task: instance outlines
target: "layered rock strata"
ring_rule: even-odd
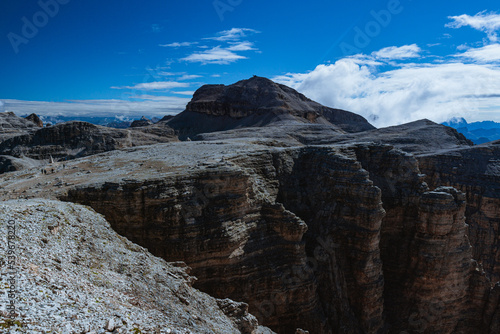
[[[26,134],[17,135],[5,140],[0,143],[0,154],[18,157],[26,157],[39,160],[52,158],[62,160],[72,159],[127,147],[146,145],[176,140],[172,129],[165,130],[160,133],[146,133],[155,131],[147,129],[146,131],[136,130],[125,130],[108,128],[84,122],[74,121],[39,129]],[[35,126],[32,122],[26,121],[32,125]]]
[[[193,288],[194,277],[189,275],[189,269],[182,263],[167,263],[163,260],[150,254],[147,250],[118,235],[104,218],[91,209],[75,204],[38,199],[34,200],[15,200],[3,202],[0,206],[0,268],[2,287],[2,299],[15,307],[7,310],[5,302],[0,307],[0,333],[213,333],[256,334],[271,333],[268,329],[259,326],[255,318],[247,312],[248,305],[228,300],[218,300]],[[15,317],[10,318],[10,309]]]
[[[321,124],[326,125],[332,130],[338,133],[347,133],[365,131],[375,129],[366,119],[359,115],[343,110],[330,108],[313,101],[291,88],[274,82],[266,78],[255,76],[249,79],[240,81],[231,85],[204,85],[195,92],[193,98],[186,106],[186,110],[172,118],[165,121],[167,125],[175,130],[181,140],[203,133],[207,133],[252,127],[258,128],[269,126],[279,126],[283,124]]]
[[[446,188],[429,191],[414,157],[387,145],[363,144],[333,147],[329,146],[277,148],[239,143],[185,142],[111,152],[68,162],[65,169],[58,168],[51,174],[41,176],[35,171],[15,172],[0,179],[3,196],[52,196],[89,205],[106,217],[117,231],[169,261],[185,261],[198,279],[195,286],[219,298],[230,298],[248,303],[250,312],[278,333],[294,332],[298,328],[315,333],[390,333],[429,331],[435,327],[435,333],[474,333],[473,328],[494,329],[498,309],[495,289],[490,291],[490,283],[472,261],[463,218],[464,201],[459,192]],[[427,305],[433,305],[429,314]],[[92,171],[91,179],[86,171]]]

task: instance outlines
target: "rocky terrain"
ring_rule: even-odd
[[[455,130],[426,120],[383,129],[374,129],[365,120],[350,113],[323,107],[287,87],[275,84],[264,78],[255,77],[229,86],[217,85],[202,86],[183,113],[175,117],[127,130],[138,136],[151,136],[169,141],[142,146],[94,146],[95,140],[87,153],[71,156],[72,160],[47,162],[38,160],[31,143],[15,145],[11,138],[5,141],[13,152],[18,147],[37,165],[11,169],[0,177],[0,196],[8,206],[37,206],[40,198],[51,199],[46,205],[81,207],[75,204],[62,204],[59,200],[86,205],[104,216],[91,226],[109,226],[123,237],[112,237],[142,250],[151,261],[159,261],[174,274],[193,284],[187,291],[191,307],[199,297],[217,308],[188,312],[209,323],[225,324],[221,310],[233,317],[228,320],[240,332],[265,331],[257,322],[279,333],[495,333],[500,330],[500,264],[498,260],[500,211],[500,142],[475,146]],[[197,323],[177,321],[168,319],[151,321],[159,328],[184,328],[203,333]],[[159,306],[165,299],[160,292],[140,290],[139,295],[158,297],[152,309],[162,311]],[[130,277],[158,288],[156,276]],[[104,261],[112,272],[115,259],[104,256]],[[190,275],[180,269],[181,262],[192,268]],[[62,148],[76,146],[69,139]],[[119,292],[120,285],[111,284],[109,288]],[[152,257],[141,246],[167,262]],[[144,305],[140,304],[135,312],[145,312]],[[26,202],[11,202],[20,198]]]
[[[199,134],[243,128],[273,126],[277,123],[298,124],[324,124],[340,133],[351,132],[359,132],[375,128],[362,117],[347,111],[325,107],[309,99],[291,88],[274,82],[266,78],[255,76],[228,86],[220,85],[205,85],[196,91],[190,103],[186,106],[186,110],[173,118],[165,121],[167,125],[176,130],[181,140]]]
[[[164,127],[158,127],[151,129],[134,128],[130,129],[115,129],[77,121],[62,123],[49,127],[41,128],[26,120],[26,130],[19,126],[10,128],[10,135],[0,143],[0,154],[20,158],[25,157],[40,160],[67,160],[122,148],[152,144],[177,140],[172,129]],[[19,122],[23,119],[11,114],[9,120],[13,119]]]
[[[12,137],[22,134],[26,134],[36,130],[39,127],[31,120],[16,116],[13,112],[2,112],[0,115],[0,140],[3,141]]]
[[[189,275],[189,268],[182,263],[168,263],[151,255],[147,250],[129,241],[112,230],[106,220],[92,210],[79,205],[45,200],[12,200],[0,204],[2,242],[0,247],[2,252],[1,262],[2,286],[15,284],[16,320],[4,319],[8,313],[4,306],[10,297],[2,294],[2,320],[0,324],[0,331],[11,333],[106,333],[272,333],[257,325],[257,320],[246,312],[248,306],[228,300],[217,300],[191,287],[195,278]],[[12,264],[7,255],[7,244],[13,251],[16,260]],[[16,235],[11,242],[7,243],[7,235]]]

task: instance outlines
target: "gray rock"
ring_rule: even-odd
[[[178,132],[181,141],[196,134],[250,127],[263,127],[279,122],[284,122],[294,124],[325,124],[340,132],[357,132],[375,129],[361,116],[344,110],[329,108],[311,100],[289,87],[276,83],[266,78],[254,77],[228,86],[220,85],[205,85],[198,89],[184,112],[170,119],[163,121]]]

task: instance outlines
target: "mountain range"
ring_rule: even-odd
[[[131,127],[116,129],[74,120],[44,127],[34,116],[22,118],[10,113],[0,113],[0,215],[19,224],[18,268],[22,269],[21,294],[14,320],[1,313],[0,327],[12,330],[50,331],[62,327],[68,332],[157,333],[350,333],[499,333],[500,325],[500,140],[477,145],[453,128],[426,120],[377,129],[364,118],[348,111],[322,106],[287,86],[256,76],[230,85],[205,85],[198,89],[184,111],[152,123],[142,118]],[[58,313],[46,311],[42,306],[51,304]],[[8,235],[7,224],[1,224],[1,235]],[[7,265],[0,269],[7,276]]]
[[[468,123],[464,118],[453,118],[447,122],[441,123],[447,126],[457,129],[457,131],[465,135],[468,139],[472,140],[476,144],[481,144],[492,141],[499,140],[500,138],[500,123],[492,121],[485,121]]]

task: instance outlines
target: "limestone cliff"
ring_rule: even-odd
[[[229,300],[218,300],[192,288],[194,278],[189,275],[189,269],[182,263],[167,263],[161,259],[153,256],[145,249],[118,235],[104,218],[90,209],[79,205],[38,199],[34,200],[15,200],[4,202],[0,205],[0,222],[1,242],[0,268],[2,287],[2,303],[0,311],[0,332],[5,333],[208,333],[236,333],[254,334],[271,332],[259,326],[255,318],[247,312],[247,305]],[[5,309],[8,301],[15,308]],[[9,256],[8,249],[14,253],[14,260]],[[7,297],[6,290],[14,297]]]
[[[418,156],[420,168],[426,175],[426,180],[432,188],[443,185],[452,186],[466,193],[466,203],[465,220],[468,226],[468,233],[472,249],[471,249],[476,268],[470,284],[471,298],[471,305],[469,314],[475,327],[485,333],[496,333],[500,328],[500,302],[499,297],[500,259],[500,232],[498,227],[500,222],[500,159],[500,143],[499,141],[468,148],[451,150],[434,154],[425,154]]]
[[[300,328],[315,333],[381,333],[389,330],[393,332],[437,324],[441,326],[439,333],[451,333],[458,328],[471,328],[469,318],[463,315],[471,297],[469,282],[473,277],[483,283],[474,273],[463,218],[464,203],[460,193],[447,188],[430,192],[420,175],[415,157],[385,145],[364,144],[335,147],[311,147],[278,149],[246,144],[188,142],[113,152],[68,162],[65,168],[58,167],[53,174],[43,176],[44,184],[36,170],[30,179],[26,173],[13,174],[2,184],[3,196],[18,196],[16,190],[27,196],[52,196],[89,205],[105,216],[119,233],[146,247],[153,253],[170,261],[181,260],[193,268],[193,273],[198,279],[194,286],[219,298],[230,298],[248,303],[250,313],[279,333],[288,333]],[[446,293],[447,285],[455,287],[462,294]],[[424,305],[436,305],[431,317]],[[54,191],[56,180],[72,180],[60,183]],[[84,170],[92,170],[92,179],[88,177]],[[190,155],[179,155],[188,150]]]
[[[38,129],[25,134],[19,134],[0,142],[0,154],[18,157],[26,157],[39,160],[52,158],[62,160],[67,160],[122,148],[136,146],[172,141],[176,140],[172,130],[168,129],[154,132],[150,129],[143,130],[127,130],[108,128],[84,122],[74,121],[59,124],[49,127]],[[26,121],[35,127],[33,123]]]

